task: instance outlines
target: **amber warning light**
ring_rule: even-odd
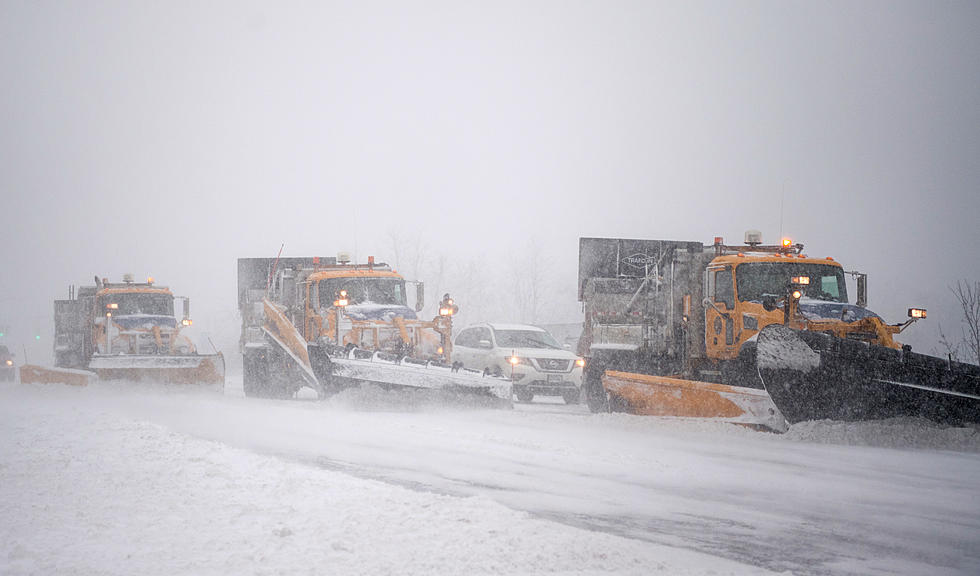
[[[347,298],[348,294],[346,290],[341,290],[338,295],[338,299],[335,300],[333,304],[337,307],[346,307],[349,302]]]
[[[792,276],[791,283],[801,285],[809,285],[811,279],[807,276],[798,276],[793,278]]]
[[[782,245],[784,248],[788,248],[792,246],[792,240],[789,238],[783,238],[782,241]]]
[[[911,308],[908,311],[908,317],[915,319],[923,319],[927,317],[927,312],[925,309]]]
[[[440,316],[451,316],[458,312],[459,309],[457,305],[455,305],[454,301],[447,293],[440,304],[439,313]]]

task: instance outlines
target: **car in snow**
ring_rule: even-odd
[[[551,334],[541,328],[529,325],[485,323],[470,326],[459,332],[454,341],[452,352],[453,362],[466,368],[484,371],[491,374],[511,378],[514,393],[520,402],[531,402],[535,395],[561,396],[567,404],[579,403],[584,360],[560,345]]]
[[[14,380],[16,368],[14,364],[13,356],[5,345],[0,345],[0,381],[10,381]]]

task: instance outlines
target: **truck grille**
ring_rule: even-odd
[[[566,372],[570,363],[570,360],[564,359],[556,359],[540,358],[535,360],[540,370],[544,372]]]

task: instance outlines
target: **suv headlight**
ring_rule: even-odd
[[[581,358],[577,358],[575,361],[575,367],[582,368],[584,368],[585,364],[586,364],[585,359]]]
[[[516,366],[521,364],[533,367],[533,365],[530,358],[524,357],[520,357],[515,355],[511,355],[506,358],[507,362],[512,366]]]

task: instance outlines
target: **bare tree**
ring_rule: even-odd
[[[961,306],[963,325],[963,338],[969,359],[980,364],[980,281],[974,281],[971,286],[970,281],[963,280],[950,287],[951,292],[956,296]]]
[[[465,326],[471,323],[494,320],[495,306],[500,295],[492,284],[493,276],[492,272],[488,271],[484,262],[479,258],[471,258],[455,261],[447,274],[446,285],[460,307],[459,322],[458,326]],[[438,292],[435,299],[441,298],[442,293]]]
[[[387,234],[391,252],[394,258],[393,266],[408,279],[416,280],[421,273],[422,265],[425,260],[426,246],[421,230],[407,231],[401,228],[391,227]]]
[[[963,342],[955,342],[946,335],[941,324],[938,325],[939,339],[939,349],[934,349],[933,352],[949,358],[950,360],[959,361],[960,351]]]
[[[536,238],[532,238],[526,245],[520,256],[510,261],[510,270],[513,283],[513,291],[520,317],[520,321],[534,324],[540,320],[543,302],[547,296],[548,262],[541,244]]]

